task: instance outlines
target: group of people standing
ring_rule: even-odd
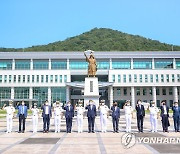
[[[43,120],[43,132],[48,134],[50,125],[50,120],[52,116],[52,110],[53,110],[54,115],[55,133],[59,133],[61,129],[61,120],[65,111],[66,125],[66,132],[71,134],[72,128],[72,121],[74,116],[74,112],[77,111],[77,119],[78,133],[83,133],[83,123],[84,113],[87,112],[88,124],[88,133],[95,133],[95,119],[97,115],[97,111],[99,109],[100,119],[101,131],[105,133],[107,130],[107,119],[110,114],[112,116],[113,132],[118,134],[119,130],[120,109],[117,102],[114,102],[112,107],[109,109],[104,100],[101,101],[98,109],[92,100],[89,100],[89,103],[83,108],[83,102],[80,101],[75,107],[72,106],[70,100],[63,108],[63,104],[58,101],[55,104],[54,102],[53,109],[49,104],[47,100],[41,108]],[[157,132],[157,120],[161,115],[162,120],[162,124],[163,132],[168,132],[168,127],[170,126],[169,117],[169,108],[166,104],[166,100],[161,102],[160,111],[156,106],[155,102],[151,102],[151,106],[148,106],[150,116],[151,130],[153,132]],[[19,133],[24,133],[25,129],[25,122],[27,117],[28,111],[27,107],[23,100],[22,103],[17,106],[18,111],[17,115],[19,119]],[[143,126],[145,114],[145,109],[143,104],[141,100],[138,100],[135,109],[136,109],[137,125],[138,131],[142,133],[143,131]],[[126,126],[126,132],[131,132],[131,123],[133,116],[134,109],[131,105],[131,101],[127,100],[124,106]],[[13,102],[9,100],[9,106],[4,105],[3,108],[7,113],[7,133],[12,132],[13,117],[15,110],[13,106]],[[175,132],[179,132],[180,126],[180,107],[178,106],[178,102],[175,102],[172,108],[173,114],[174,126]],[[32,112],[33,133],[37,133],[39,113],[40,111],[38,108],[36,103],[34,103],[33,107],[29,107]]]

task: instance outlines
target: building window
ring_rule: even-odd
[[[127,94],[127,88],[124,88],[123,91],[125,97]]]
[[[50,75],[50,81],[52,84],[53,80],[53,75]]]
[[[56,84],[58,81],[58,77],[59,76],[55,75],[55,80]]]
[[[124,73],[123,78],[123,82],[126,83],[126,75]]]
[[[12,81],[12,75],[9,75],[9,83],[13,82]]]
[[[30,60],[15,60],[15,69],[18,70],[30,70]]]
[[[34,83],[35,77],[36,76],[32,75],[32,83]]]
[[[119,87],[117,90],[117,95],[120,96],[121,94],[121,89]]]
[[[152,88],[149,88],[149,94],[152,95]]]
[[[118,75],[118,83],[122,82],[121,81],[121,75]]]
[[[112,75],[112,82],[115,82],[115,75]]]
[[[11,70],[12,68],[12,60],[0,60],[0,70]]]
[[[18,87],[19,88],[15,87],[14,90],[15,95],[15,99],[29,99],[29,88],[27,87],[20,88]]]
[[[0,75],[0,83],[2,83],[2,75]]]
[[[159,88],[156,88],[156,95],[160,95],[160,91]]]
[[[16,83],[16,75],[14,75],[14,83]]]
[[[162,88],[162,95],[166,95],[166,88]]]
[[[171,88],[169,88],[169,95],[173,95],[173,89]]]
[[[10,99],[11,97],[11,88],[9,87],[0,87],[0,99]]]
[[[156,82],[159,82],[159,78],[157,73],[156,76]]]
[[[44,75],[41,75],[41,83],[44,83]]]
[[[69,65],[71,70],[78,70],[76,69],[80,70],[84,69],[88,69],[88,63],[84,61],[78,60],[79,61],[73,60],[69,62],[70,64]]]
[[[158,69],[172,69],[173,67],[173,59],[155,59],[155,68]]]
[[[48,83],[48,75],[46,75],[46,83]]]
[[[47,70],[49,67],[49,61],[47,60],[33,60],[33,69],[36,70]]]
[[[64,82],[67,82],[67,75],[64,75]]]
[[[134,81],[136,84],[137,80],[137,76],[138,75],[134,74]]]
[[[30,75],[28,75],[27,77],[27,81],[29,84],[30,80]]]
[[[25,83],[25,75],[23,75],[23,83]]]
[[[149,61],[148,58],[145,62],[145,60],[138,60],[134,59],[133,64],[133,69],[152,69],[152,62],[149,58]]]
[[[150,74],[150,80],[152,84],[153,82],[153,74]]]
[[[60,75],[59,78],[60,83],[62,83],[62,75]]]
[[[7,81],[7,75],[4,75],[4,83],[8,82]]]
[[[166,77],[166,81],[169,82],[169,74],[167,74]]]
[[[173,107],[173,100],[169,100],[170,107]]]
[[[175,80],[175,77],[173,73],[172,75],[172,82],[176,81]]]
[[[140,94],[140,88],[136,88],[136,95],[139,96]]]
[[[132,82],[131,75],[130,73],[129,75],[129,83],[131,83]]]
[[[176,69],[180,69],[180,59],[176,59]]]
[[[103,70],[106,69],[106,70],[110,68],[109,62],[107,61],[100,61],[100,59],[97,63],[97,67],[99,70]]]
[[[164,76],[165,75],[161,74],[161,82],[164,82]]]
[[[59,101],[63,103],[65,103],[66,99],[66,89],[63,87],[59,87],[55,88],[57,87],[52,87],[51,89],[52,93],[51,94],[52,98],[52,102]]]
[[[37,75],[36,78],[36,82],[39,83],[39,75]]]
[[[21,80],[21,75],[18,75],[18,81],[20,84]]]
[[[33,87],[33,99],[37,100],[38,102],[38,106],[41,106],[48,98],[48,88],[46,87]]]
[[[112,69],[130,69],[131,67],[131,63],[130,59],[126,60],[121,60],[117,61],[117,60],[112,61]]]
[[[177,74],[177,81],[180,82],[180,74]]]
[[[146,88],[143,88],[143,95],[146,95],[147,93],[147,92]]]
[[[145,81],[147,84],[148,80],[148,76],[149,75],[145,74]]]
[[[139,77],[140,82],[142,82],[142,74],[140,74]]]
[[[157,100],[157,107],[160,107],[160,100]]]
[[[67,69],[67,62],[66,61],[58,60],[51,60],[51,69],[55,70],[59,69],[62,70]]]

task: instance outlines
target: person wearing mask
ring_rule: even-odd
[[[77,119],[78,133],[82,133],[83,131],[83,115],[85,111],[85,108],[83,107],[83,103],[84,102],[80,101],[78,102],[78,106],[76,106],[77,115]]]
[[[3,110],[5,110],[7,114],[6,115],[7,128],[7,132],[5,133],[11,133],[12,131],[13,121],[13,117],[15,110],[14,106],[13,108],[13,103],[10,99],[9,104],[9,106],[5,106],[7,105],[5,104],[4,103]]]
[[[180,125],[180,107],[178,106],[178,102],[174,102],[174,106],[172,108],[173,114],[174,126],[175,132],[179,132],[180,130],[179,131]]]
[[[96,115],[97,117],[96,110],[96,106],[95,106],[93,101],[91,100],[89,100],[89,105],[88,105],[84,108],[87,110],[88,124],[88,131],[89,129],[88,133],[92,133],[90,132],[95,133],[94,129],[95,119]]]
[[[160,107],[162,120],[163,132],[169,132],[168,129],[169,125],[170,127],[169,118],[169,108],[166,104],[166,102],[164,99],[162,102],[162,106]]]
[[[119,127],[117,126],[119,126],[120,112],[120,108],[118,106],[117,102],[114,102],[113,106],[111,107],[112,115],[113,129],[113,133],[116,133],[114,132],[119,133]]]
[[[108,106],[105,105],[105,100],[101,100],[101,105],[99,106],[100,116],[101,131],[102,132],[106,133],[107,129],[107,118],[109,110]]]
[[[150,116],[151,128],[151,132],[157,132],[157,121],[159,110],[155,105],[155,103],[153,100],[151,103],[151,107],[148,107],[148,108],[150,112]]]
[[[124,106],[125,113],[126,127],[126,132],[131,132],[131,123],[133,115],[133,109],[131,105],[130,104],[130,100],[127,100]]]
[[[33,129],[33,133],[36,133],[37,131],[38,124],[39,110],[37,107],[37,105],[38,104],[34,103],[34,107],[32,108],[31,109],[32,113],[32,117]]]
[[[43,133],[48,133],[49,132],[50,120],[50,119],[52,116],[51,106],[49,104],[47,100],[46,100],[44,105],[43,105],[41,109],[42,109],[43,124]]]
[[[18,106],[18,111],[17,115],[19,118],[19,132],[17,133],[22,133],[20,132],[24,133],[25,129],[25,121],[27,117],[27,106],[25,106],[25,102],[23,100],[21,104],[21,105]],[[21,129],[21,125],[23,124],[23,129]]]
[[[74,116],[74,110],[73,106],[72,106],[70,101],[68,102],[67,103],[67,104],[64,108],[65,112],[66,111],[65,115],[66,121],[66,131],[67,133],[71,133],[72,127],[72,120]]]
[[[54,107],[54,111],[55,125],[55,133],[59,133],[60,132],[61,120],[61,116],[63,112],[63,110],[60,102],[58,101],[56,101],[56,105]]]
[[[142,105],[142,101],[140,100],[138,100],[137,103],[136,107],[137,119],[137,125],[139,133],[142,132],[143,134],[143,123],[145,115],[145,112],[144,105]]]

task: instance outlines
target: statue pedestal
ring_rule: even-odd
[[[85,80],[84,93],[84,97],[83,95],[84,99],[84,105],[87,106],[85,105],[89,103],[89,100],[93,100],[95,105],[96,105],[97,108],[99,105],[99,97],[100,99],[99,91],[98,82],[98,78],[96,77],[86,77]]]

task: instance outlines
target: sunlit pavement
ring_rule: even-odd
[[[65,133],[65,119],[62,120],[61,131],[60,133],[54,133],[54,121],[53,117],[51,120],[50,133],[42,133],[42,118],[39,118],[38,133],[32,133],[32,124],[31,117],[29,116],[26,123],[26,129],[25,133],[18,133],[18,119],[16,118],[14,119],[13,128],[13,132],[6,134],[6,118],[0,119],[0,153],[20,153],[18,154],[25,153],[44,153],[42,154],[49,153],[71,153],[75,154],[76,153],[80,154],[89,153],[93,154],[100,153],[104,153],[102,154],[109,153],[109,154],[116,153],[153,153],[180,153],[180,144],[151,144],[137,143],[129,149],[125,148],[121,142],[121,138],[125,133],[125,118],[122,114],[119,122],[120,132],[118,133],[113,133],[112,128],[112,124],[111,117],[108,118],[107,128],[107,133],[101,133],[100,126],[100,120],[98,116],[96,119],[96,133],[88,133],[87,124],[88,125],[86,116],[84,119],[84,133],[77,133],[76,116],[73,121],[73,126],[72,133]],[[162,133],[161,122],[158,118],[158,133],[150,133],[150,122],[148,114],[145,119],[144,126],[144,133],[139,134],[137,131],[135,115],[132,121],[132,132],[137,136],[145,137],[147,136],[151,137],[155,136],[166,137],[180,137],[180,133],[175,133],[173,130],[173,122],[171,117],[170,122],[171,124],[169,133]]]

